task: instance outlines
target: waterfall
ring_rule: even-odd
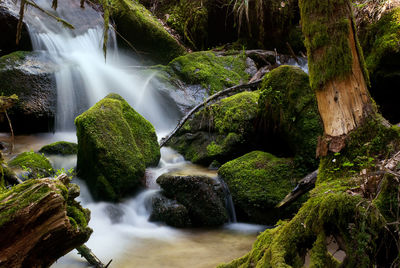
[[[107,59],[104,58],[102,47],[103,37],[103,21],[100,13],[96,11],[87,4],[85,9],[79,8],[79,0],[65,0],[60,2],[56,12],[51,8],[51,0],[40,0],[36,2],[46,10],[72,23],[76,29],[66,29],[61,24],[46,16],[30,6],[26,14],[26,18],[34,50],[54,62],[57,67],[55,73],[57,93],[56,131],[74,131],[74,118],[111,92],[120,94],[136,110],[154,125],[157,131],[166,132],[175,125],[179,118],[179,113],[172,108],[169,104],[168,96],[157,90],[150,81],[154,78],[154,72],[146,75],[141,75],[129,70],[128,65],[139,65],[132,57],[128,57],[119,53],[115,33],[111,29],[109,33]]]
[[[230,192],[228,185],[225,182],[219,175],[217,178],[220,183],[221,183],[223,191],[225,195],[225,201],[226,207],[229,217],[229,222],[232,223],[236,223],[237,221],[237,219],[234,205],[231,193]]]

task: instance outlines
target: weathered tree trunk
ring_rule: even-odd
[[[304,0],[299,3],[301,12],[302,26],[306,41],[306,45],[308,54],[311,86],[315,90],[320,114],[324,125],[325,138],[319,146],[319,155],[326,155],[327,151],[339,152],[345,146],[344,139],[347,134],[361,125],[374,111],[371,99],[367,90],[368,78],[361,49],[356,36],[350,1],[328,1]]]
[[[47,179],[29,180],[8,190],[0,189],[0,267],[48,267],[59,258],[88,240],[92,231],[87,225],[90,216],[90,212],[82,208],[73,198],[79,195],[78,187],[74,186],[69,188],[63,183],[69,184],[68,182],[46,178]]]

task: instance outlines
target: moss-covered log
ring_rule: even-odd
[[[73,187],[66,181],[62,181],[58,179],[35,179],[29,180],[8,190],[0,188],[0,267],[48,267],[63,255],[86,242],[89,238],[92,231],[88,226],[88,222],[90,217],[90,211],[82,208],[74,199],[80,192],[75,190],[78,187]]]

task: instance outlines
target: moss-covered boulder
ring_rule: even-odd
[[[292,212],[299,208],[299,203],[295,204],[286,209],[276,209],[275,206],[293,189],[296,184],[296,177],[298,177],[298,172],[294,167],[293,160],[284,158],[278,158],[268,153],[257,151],[253,151],[222,165],[218,171],[218,173],[224,180],[228,186],[236,209],[238,219],[248,221],[272,225],[281,217],[290,217]]]
[[[39,153],[41,153],[49,155],[66,155],[77,154],[78,149],[78,145],[75,143],[63,141],[59,141],[54,143],[43,146],[39,151]]]
[[[172,76],[172,80],[176,75],[176,78],[188,85],[199,85],[206,90],[207,94],[213,94],[225,88],[240,84],[248,81],[250,77],[246,70],[246,55],[242,54],[238,54],[229,56],[218,56],[210,51],[204,51],[200,52],[195,52],[177,58],[168,63],[169,70],[166,71]]]
[[[75,124],[77,128],[78,147],[77,162],[77,171],[79,176],[86,181],[93,196],[97,199],[117,201],[136,190],[140,186],[146,167],[152,165],[157,165],[160,157],[160,151],[154,127],[131,107],[123,98],[116,94],[110,94],[97,103],[87,111],[80,115],[75,120]]]
[[[26,177],[31,178],[41,178],[50,176],[54,174],[54,171],[49,161],[43,154],[39,154],[32,151],[28,152],[24,152],[18,155],[9,161],[8,164],[10,168],[17,169],[20,171],[23,171],[27,173]]]
[[[8,111],[13,127],[15,133],[24,133],[47,132],[53,129],[56,109],[56,84],[55,84],[53,64],[40,57],[35,52],[29,52],[17,51],[0,58],[0,94],[7,96],[14,94],[18,95],[19,101]],[[0,125],[0,131],[9,131],[9,126],[6,119]]]
[[[199,163],[204,165],[208,165],[215,160],[220,163],[224,163],[249,151],[257,146],[258,141],[254,138],[256,130],[254,124],[258,111],[258,104],[259,92],[245,92],[223,99],[216,103],[196,113],[193,118],[188,121],[169,142],[168,145],[172,147],[185,156],[185,158],[195,163]]]
[[[366,57],[366,61],[367,67],[370,73],[371,86],[370,93],[379,106],[384,117],[394,123],[400,123],[400,113],[397,100],[400,96],[396,86],[400,83],[400,6],[384,14],[379,21],[369,25],[366,29],[364,35],[362,36],[364,53]]]
[[[213,178],[206,176],[182,176],[178,174],[168,173],[161,176],[157,179],[157,183],[161,186],[163,195],[170,199],[175,200],[186,208],[192,225],[197,226],[217,226],[226,223],[229,219],[226,207],[224,190],[220,181],[215,178]]]
[[[323,127],[319,115],[314,92],[310,88],[308,75],[298,67],[290,66],[280,66],[265,76],[261,86],[261,93],[259,101],[259,128],[260,132],[264,137],[265,150],[278,155],[294,156],[295,165],[305,173],[316,168],[318,164],[315,154],[318,136],[322,134]]]
[[[117,31],[139,51],[146,54],[146,57],[150,58],[157,62],[166,63],[173,59],[185,53],[185,49],[167,32],[159,21],[142,5],[134,0],[113,0],[110,2],[111,6],[111,15],[116,25]],[[121,39],[121,45],[126,45],[125,41]]]

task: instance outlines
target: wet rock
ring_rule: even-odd
[[[225,202],[225,196],[222,185],[217,179],[205,176],[184,176],[176,175],[172,173],[168,173],[161,176],[157,179],[157,183],[161,186],[163,195],[170,199],[176,200],[178,203],[183,205],[187,209],[191,222],[193,226],[216,226],[224,224],[229,220]],[[183,213],[183,208],[179,208],[179,213]],[[173,214],[177,213],[176,209]]]
[[[39,53],[17,51],[0,58],[0,92],[4,95],[8,96],[14,94],[18,95],[19,101],[8,112],[12,122],[13,127],[15,134],[24,133],[47,132],[53,129],[56,107],[57,98],[53,64],[38,54]],[[9,131],[9,127],[7,122],[3,122],[0,126],[1,131]]]
[[[16,44],[16,34],[19,15],[15,10],[15,4],[10,0],[5,0],[0,2],[0,56],[8,54],[15,51],[22,50],[28,51],[32,50],[32,46],[26,24],[24,22],[22,30],[21,39],[18,46]]]
[[[38,152],[43,153],[49,155],[66,155],[77,154],[77,152],[78,148],[76,143],[69,142],[63,141],[59,141],[54,143],[43,146]]]
[[[174,200],[167,198],[160,194],[152,198],[152,212],[150,217],[150,221],[156,221],[164,222],[168,225],[180,228],[187,227],[191,226],[191,222],[187,208],[183,205]]]
[[[142,185],[142,181],[146,166],[157,165],[160,158],[160,151],[154,127],[144,118],[133,109],[129,105],[122,97],[116,94],[110,94],[87,111],[80,115],[75,120],[75,124],[77,128],[78,147],[77,162],[77,171],[79,176],[86,181],[94,198],[102,200],[117,201],[135,191]]]

